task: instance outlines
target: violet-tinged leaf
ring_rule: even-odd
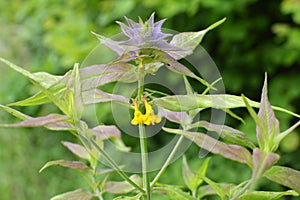
[[[198,127],[202,127],[208,130],[208,131],[212,131],[216,132],[219,136],[227,142],[234,144],[242,145],[248,147],[252,149],[256,147],[255,146],[245,134],[245,133],[231,127],[225,125],[221,125],[215,124],[205,121],[199,121],[189,126],[189,129],[197,128]]]
[[[300,195],[296,192],[292,190],[288,190],[290,191],[279,192],[263,191],[250,191],[245,193],[239,197],[239,200],[276,200],[282,198],[284,196],[298,196]]]
[[[132,185],[125,181],[120,182],[112,181],[110,182],[106,182],[104,186],[104,191],[113,194],[125,194],[134,191],[135,189]],[[130,178],[131,180],[137,184],[137,185],[142,186],[142,179],[137,175],[132,175]]]
[[[86,165],[82,162],[76,161],[60,160],[56,160],[54,161],[50,161],[45,164],[39,171],[40,174],[44,169],[45,169],[51,166],[61,166],[67,168],[83,170],[92,169]]]
[[[186,112],[175,112],[164,109],[160,107],[158,107],[158,116],[164,117],[170,121],[184,125],[189,124],[193,121],[192,120]]]
[[[130,147],[127,147],[123,142],[121,138],[121,133],[119,129],[116,126],[112,125],[107,126],[103,125],[100,125],[96,127],[95,127],[92,129],[89,130],[95,135],[96,135],[99,140],[105,140],[110,139],[116,146],[119,150],[128,152],[129,150],[130,152]]]
[[[0,125],[0,126],[5,127],[33,127],[46,126],[54,123],[68,120],[69,118],[68,116],[55,114],[50,114],[46,116],[32,118],[32,117],[29,118],[21,122],[13,124],[4,124]]]
[[[223,19],[213,24],[207,28],[203,30],[196,32],[186,32],[180,33],[174,36],[171,41],[170,44],[176,46],[186,50],[180,51],[174,51],[169,53],[171,56],[177,60],[185,57],[193,53],[194,49],[200,44],[204,36],[208,31],[213,29],[223,23],[226,19],[227,18],[223,18]]]
[[[136,71],[136,67],[133,65],[126,63],[120,62],[116,62],[118,63],[109,64],[95,65],[83,68],[80,71],[80,75],[82,82],[82,91],[86,91],[89,90],[94,89],[99,86],[109,83],[117,81],[128,82],[134,82],[138,79],[138,75]]]
[[[90,200],[92,199],[94,195],[88,191],[84,189],[79,189],[72,191],[57,195],[51,198],[50,200]]]
[[[67,122],[60,121],[58,122],[52,123],[45,126],[47,129],[57,131],[74,131],[76,128],[71,123]]]
[[[279,128],[279,123],[268,99],[267,92],[268,92],[267,87],[267,75],[265,75],[265,79],[261,97],[260,108],[258,114],[258,116],[261,121],[264,128],[263,130],[258,124],[256,127],[256,132],[258,141],[261,148],[263,149],[266,147],[273,148],[269,145],[273,145],[274,139],[276,137],[277,137],[280,131]]]
[[[168,54],[162,51],[156,51],[156,54],[155,61],[158,61],[164,63],[167,68],[172,71],[177,73],[191,77],[197,80],[207,87],[211,87],[210,84],[196,75],[185,66],[179,62],[174,58]]]
[[[69,149],[72,153],[81,158],[88,160],[91,158],[90,155],[84,146],[74,143],[68,142],[62,142],[63,145]]]
[[[280,156],[277,154],[270,152],[265,152],[257,148],[256,147],[253,151],[253,166],[252,179],[256,180],[262,176],[265,172],[267,170],[279,160]]]
[[[83,92],[83,98],[84,104],[92,104],[106,102],[114,102],[119,103],[125,105],[129,107],[131,106],[128,98],[121,95],[107,93],[102,91],[98,89],[93,89],[95,90],[91,90]]]
[[[282,185],[290,188],[294,190],[300,195],[300,171],[286,167],[280,166],[274,166],[265,172],[264,176],[268,178],[270,180]]]
[[[198,132],[193,132],[175,129],[167,128],[163,128],[163,130],[170,133],[184,135],[184,136],[192,141],[200,147],[208,151],[213,153],[218,154],[226,158],[236,161],[247,164],[248,166],[252,166],[252,160],[250,152],[245,148],[241,146],[237,145],[231,145],[217,140],[205,134]]]
[[[109,38],[107,38],[103,36],[93,32],[91,33],[93,34],[98,38],[101,43],[102,44],[106,46],[115,52],[120,56],[125,52],[128,47],[120,45],[118,44],[120,43]]]

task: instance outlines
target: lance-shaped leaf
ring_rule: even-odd
[[[7,106],[1,105],[0,103],[0,108],[1,108],[5,111],[18,118],[22,120],[26,120],[27,119],[31,117],[27,115],[22,113],[21,112]]]
[[[51,200],[90,200],[92,199],[94,195],[88,191],[84,189],[79,189],[72,191],[57,195],[50,199]]]
[[[208,151],[213,153],[218,154],[226,158],[236,161],[247,164],[251,167],[252,165],[252,160],[250,152],[245,148],[241,146],[237,145],[231,145],[217,140],[205,134],[198,132],[193,132],[175,129],[167,128],[163,128],[163,130],[170,133],[183,135],[192,141],[200,147]]]
[[[100,126],[95,127],[92,129],[90,129],[91,132],[97,136],[100,140],[104,140],[108,139],[112,140],[118,149],[122,151],[130,151],[130,147],[127,147],[123,142],[121,138],[121,133],[119,129],[116,126],[112,125],[108,126],[102,125],[98,125]]]
[[[56,114],[50,114],[46,116],[32,118],[32,117],[29,118],[21,122],[13,124],[4,124],[0,125],[2,127],[33,127],[46,126],[50,124],[53,124],[59,122],[66,121],[70,118],[68,116]]]
[[[144,195],[140,193],[136,195],[131,197],[129,196],[120,196],[113,199],[114,200],[140,200],[140,198]]]
[[[71,76],[67,84],[66,89],[65,98],[68,105],[69,111],[69,113],[73,116],[71,117],[77,121],[81,121],[80,120],[83,110],[83,103],[81,89],[81,82],[79,74],[79,67],[78,69],[79,64],[77,63],[76,63],[73,68]]]
[[[125,194],[134,191],[135,189],[132,185],[125,181],[120,182],[112,181],[110,182],[106,182],[104,186],[104,191],[109,192],[107,193],[118,194]],[[142,184],[142,179],[137,175],[133,175],[129,178],[138,185],[141,186]]]
[[[298,196],[300,195],[296,192],[292,190],[288,190],[290,191],[281,192],[277,192],[263,191],[250,191],[245,193],[239,197],[239,200],[275,200],[279,199],[284,196]]]
[[[185,192],[179,188],[175,186],[167,185],[162,185],[164,186],[156,187],[155,190],[158,191],[166,193],[170,200],[197,200],[189,194],[190,193]]]
[[[279,160],[280,156],[277,154],[270,152],[265,152],[257,148],[256,147],[253,151],[253,165],[252,180],[256,181],[258,179],[264,174],[266,170],[267,170]]]
[[[179,51],[173,51],[169,53],[171,56],[177,60],[178,60],[187,56],[193,53],[194,49],[200,44],[205,34],[209,31],[213,29],[223,23],[226,19],[227,18],[223,18],[223,19],[211,25],[207,28],[203,30],[196,32],[185,32],[174,35],[174,36],[171,41],[170,44],[175,46],[180,47],[185,50]]]
[[[237,144],[245,146],[253,149],[255,146],[245,134],[245,133],[231,127],[225,125],[221,125],[215,124],[205,121],[199,121],[189,126],[189,129],[200,127],[202,127],[208,130],[208,131],[212,131],[216,132],[219,136],[227,142],[234,144]]]
[[[200,200],[201,199],[205,196],[213,195],[217,195],[218,194],[214,188],[210,185],[206,185],[199,187],[199,188],[197,192],[197,196]],[[232,184],[219,183],[215,183],[216,186],[213,186],[218,190],[217,188],[220,188],[223,192],[223,190],[226,191],[230,191],[231,189],[234,185]]]
[[[77,144],[69,142],[62,142],[62,144],[68,148],[72,153],[81,158],[89,160],[90,159],[90,155],[84,146]]]
[[[83,92],[83,98],[84,104],[90,104],[106,102],[116,102],[127,106],[130,107],[129,99],[121,95],[107,93],[98,89],[93,89],[95,90],[91,90]]]
[[[158,98],[153,99],[152,103],[168,110],[180,112],[193,110],[199,108],[204,108],[229,109],[233,108],[246,107],[242,97],[233,95],[223,94],[216,94],[208,95],[195,94],[191,95],[175,95]],[[292,115],[296,117],[300,118],[300,115],[287,110],[276,106],[272,106],[273,109]],[[260,103],[247,99],[250,106],[258,108],[260,105]]]
[[[26,99],[16,102],[8,104],[10,106],[28,106],[45,104],[51,102],[50,100],[44,92],[40,91],[34,95]],[[59,77],[61,78],[56,78],[57,81],[53,82],[53,84],[51,85],[47,85],[47,90],[59,98],[63,98],[64,90],[65,92],[66,85],[70,77],[71,73],[71,71],[70,71],[65,74],[66,75]]]
[[[62,111],[66,114],[68,114],[68,111],[66,103],[60,99],[54,94],[45,87],[45,85],[38,76],[38,75],[30,73],[30,72],[8,61],[0,57],[0,61],[4,63],[12,69],[18,72],[24,76],[30,79],[31,82],[36,86],[44,93],[45,93],[50,100]]]
[[[208,166],[208,164],[210,160],[210,158],[207,158],[204,162],[199,168],[196,174],[193,173],[190,169],[186,160],[185,155],[183,158],[182,168],[183,176],[185,183],[194,194],[196,193],[197,189],[203,182],[203,181],[202,177],[205,176]]]
[[[91,168],[87,166],[87,165],[82,162],[78,161],[59,160],[54,160],[56,161],[50,161],[45,164],[39,171],[40,173],[45,169],[51,166],[61,166],[67,168],[83,170],[91,169]]]
[[[201,78],[196,75],[185,66],[179,62],[174,58],[168,54],[162,51],[158,51],[158,49],[156,52],[155,61],[161,62],[170,70],[177,73],[191,77],[197,80],[204,85],[210,88],[213,88],[211,85]]]
[[[184,125],[190,124],[192,121],[192,120],[186,112],[175,112],[164,109],[160,107],[158,107],[158,115],[162,117],[164,117],[170,121]]]
[[[278,166],[274,166],[267,170],[264,175],[270,180],[285,186],[290,188],[294,190],[300,195],[300,171],[286,167]]]
[[[275,116],[275,114],[268,99],[267,92],[267,75],[265,75],[265,79],[264,84],[262,91],[260,107],[258,114],[258,116],[260,120],[263,127],[259,124],[256,127],[256,132],[258,141],[261,148],[263,149],[268,146],[272,145],[274,141],[274,139],[279,133],[280,132],[279,127],[279,123]]]
[[[288,129],[285,131],[279,134],[275,139],[275,146],[277,143],[277,147],[279,144],[282,140],[283,139],[292,132],[299,126],[300,126],[300,121],[299,121],[296,123]]]
[[[106,64],[99,65],[95,65],[83,68],[80,71],[80,75],[82,82],[82,91],[86,91],[89,90],[94,89],[99,86],[109,83],[117,81],[128,82],[134,82],[138,79],[138,75],[136,71],[136,67],[133,65],[126,63],[121,62],[117,62],[115,63],[106,65]]]

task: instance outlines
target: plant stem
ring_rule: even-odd
[[[143,185],[146,190],[146,199],[149,200],[151,199],[151,192],[149,176],[148,171],[149,171],[148,167],[149,167],[148,157],[147,142],[146,134],[144,125],[143,124],[139,124],[139,131],[140,143],[141,153],[142,165],[143,181]]]
[[[169,155],[167,159],[161,169],[158,173],[154,179],[151,183],[150,187],[152,188],[154,186],[161,176],[163,174],[170,163],[175,155],[178,149],[184,138],[184,137],[185,136],[181,135],[177,142],[172,151]]]

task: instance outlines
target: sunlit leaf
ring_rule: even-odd
[[[0,108],[1,108],[5,111],[18,118],[22,120],[27,120],[25,119],[31,118],[31,117],[25,114],[21,113],[21,112],[7,106],[1,105],[0,103]]]
[[[77,189],[79,190],[72,191],[65,193],[57,195],[50,199],[51,200],[91,200],[93,197],[93,193],[92,195],[89,191],[82,189]]]
[[[170,121],[184,125],[190,124],[192,121],[192,120],[186,112],[176,112],[167,110],[160,107],[158,107],[158,115],[167,119]]]
[[[85,147],[84,147],[81,145],[69,142],[62,142],[62,144],[68,148],[71,152],[81,158],[89,160],[90,158],[90,156],[88,152]]]
[[[247,165],[252,166],[252,160],[250,152],[245,148],[241,146],[228,144],[225,143],[217,140],[205,134],[198,132],[193,132],[175,129],[167,128],[163,128],[164,131],[171,133],[183,135],[192,141],[200,147],[208,151],[213,153],[218,154],[226,158],[236,161],[247,164]]]
[[[290,188],[294,190],[300,194],[300,171],[286,167],[278,166],[274,166],[267,170],[264,175],[269,179],[275,182]]]
[[[199,188],[197,192],[197,196],[200,200],[201,199],[205,196],[213,195],[217,195],[218,194],[214,188],[212,186],[208,185],[206,185],[199,187]],[[229,191],[230,191],[230,190],[233,186],[233,184],[216,183],[215,183],[217,186],[217,188],[224,188],[220,190]]]
[[[202,127],[208,130],[209,131],[213,131],[217,133],[221,138],[230,143],[242,145],[253,149],[255,146],[247,137],[244,133],[238,130],[231,127],[225,125],[221,125],[215,124],[205,121],[199,121],[189,126],[189,129],[200,127]]]
[[[120,182],[112,181],[110,182],[106,182],[106,184],[104,186],[104,190],[109,193],[116,194],[125,194],[134,191],[135,189],[132,185],[125,181]],[[129,178],[138,185],[142,186],[142,179],[137,175],[133,175]]]
[[[290,196],[298,196],[300,195],[296,192],[292,190],[288,190],[290,191],[281,192],[277,192],[261,191],[250,191],[245,193],[239,197],[239,200],[276,200],[281,198],[281,197],[289,195]]]
[[[75,169],[83,170],[90,169],[90,167],[89,167],[82,162],[76,161],[60,160],[56,160],[54,161],[50,161],[45,164],[39,171],[40,172],[41,172],[45,169],[51,166],[60,166],[68,168]]]

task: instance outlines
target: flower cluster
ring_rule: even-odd
[[[140,111],[138,107],[138,103],[137,100],[134,100],[134,117],[131,122],[134,125],[142,124],[149,125],[153,125],[157,123],[160,123],[161,119],[161,117],[156,115],[155,114],[151,106],[147,101],[145,97],[142,98],[145,108],[145,114],[144,114]]]

